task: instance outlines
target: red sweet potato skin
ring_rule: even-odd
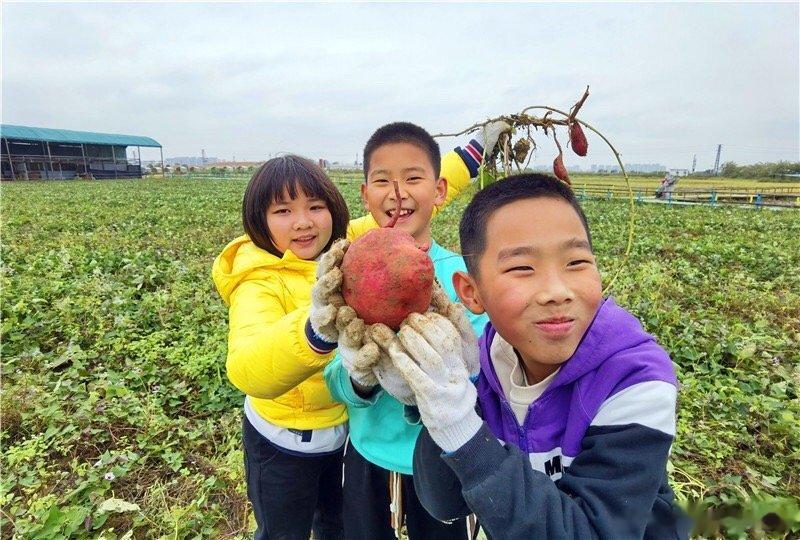
[[[586,156],[588,149],[588,142],[582,128],[579,123],[575,121],[570,124],[569,130],[571,147],[576,154],[580,156]]]
[[[393,228],[382,228],[372,230],[352,243],[345,254],[341,267],[343,274],[342,294],[345,300],[367,324],[382,323],[394,329],[399,329],[401,322],[412,312],[424,313],[430,305],[434,275],[433,265],[427,253],[419,248],[410,234]]]
[[[562,155],[560,152],[559,154],[555,159],[553,165],[554,173],[559,179],[568,184],[571,184],[566,167],[564,165]]]

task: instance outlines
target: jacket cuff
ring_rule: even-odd
[[[470,478],[479,477],[496,468],[498,463],[505,457],[505,450],[502,444],[483,422],[477,432],[464,445],[452,452],[443,451],[442,458],[456,474],[464,486]]]
[[[346,369],[342,365],[339,359],[339,374],[337,384],[337,392],[341,401],[349,407],[359,408],[363,408],[371,406],[375,404],[383,392],[381,386],[376,386],[373,392],[367,397],[363,397],[356,392],[355,384],[350,377]]]
[[[406,422],[411,425],[422,425],[421,416],[418,407],[414,405],[404,405],[404,417]]]
[[[472,139],[464,148],[456,147],[454,150],[462,159],[467,167],[471,178],[473,178],[477,176],[480,165],[483,159],[483,147],[476,139]]]
[[[445,452],[454,452],[468,443],[479,431],[484,422],[481,419],[474,410],[470,410],[469,414],[457,422],[443,429],[439,429],[429,425],[427,426],[431,437]]]
[[[305,335],[310,347],[319,354],[326,354],[336,349],[338,344],[337,342],[331,342],[327,341],[316,333],[313,328],[309,319],[307,319],[305,326]]]

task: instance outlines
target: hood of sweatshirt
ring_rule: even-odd
[[[287,250],[282,257],[278,257],[256,246],[247,235],[242,235],[229,243],[215,260],[212,267],[212,278],[219,293],[225,303],[229,304],[230,295],[243,280],[251,278],[254,272],[267,271],[289,271],[312,277],[315,275],[317,263],[313,260],[306,260],[298,258],[291,250]]]

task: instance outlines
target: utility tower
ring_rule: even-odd
[[[693,157],[691,172],[692,174],[695,173],[697,160],[696,155],[696,153]]]
[[[204,150],[203,148],[201,152],[202,160],[202,165],[206,165],[207,161],[205,148]]]
[[[719,144],[717,150],[715,164],[714,170],[714,174],[717,175],[719,174],[720,158],[721,154],[722,146],[723,145]]]

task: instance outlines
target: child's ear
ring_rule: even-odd
[[[368,190],[366,179],[362,184],[361,182],[360,189],[361,199],[365,209],[369,210],[369,208],[367,200],[367,188]]]
[[[436,180],[436,196],[434,200],[434,205],[439,206],[445,202],[448,188],[447,179],[443,177],[441,177]]]
[[[455,291],[461,302],[471,313],[478,315],[485,312],[475,280],[471,275],[465,272],[457,271],[452,275],[452,280]]]

